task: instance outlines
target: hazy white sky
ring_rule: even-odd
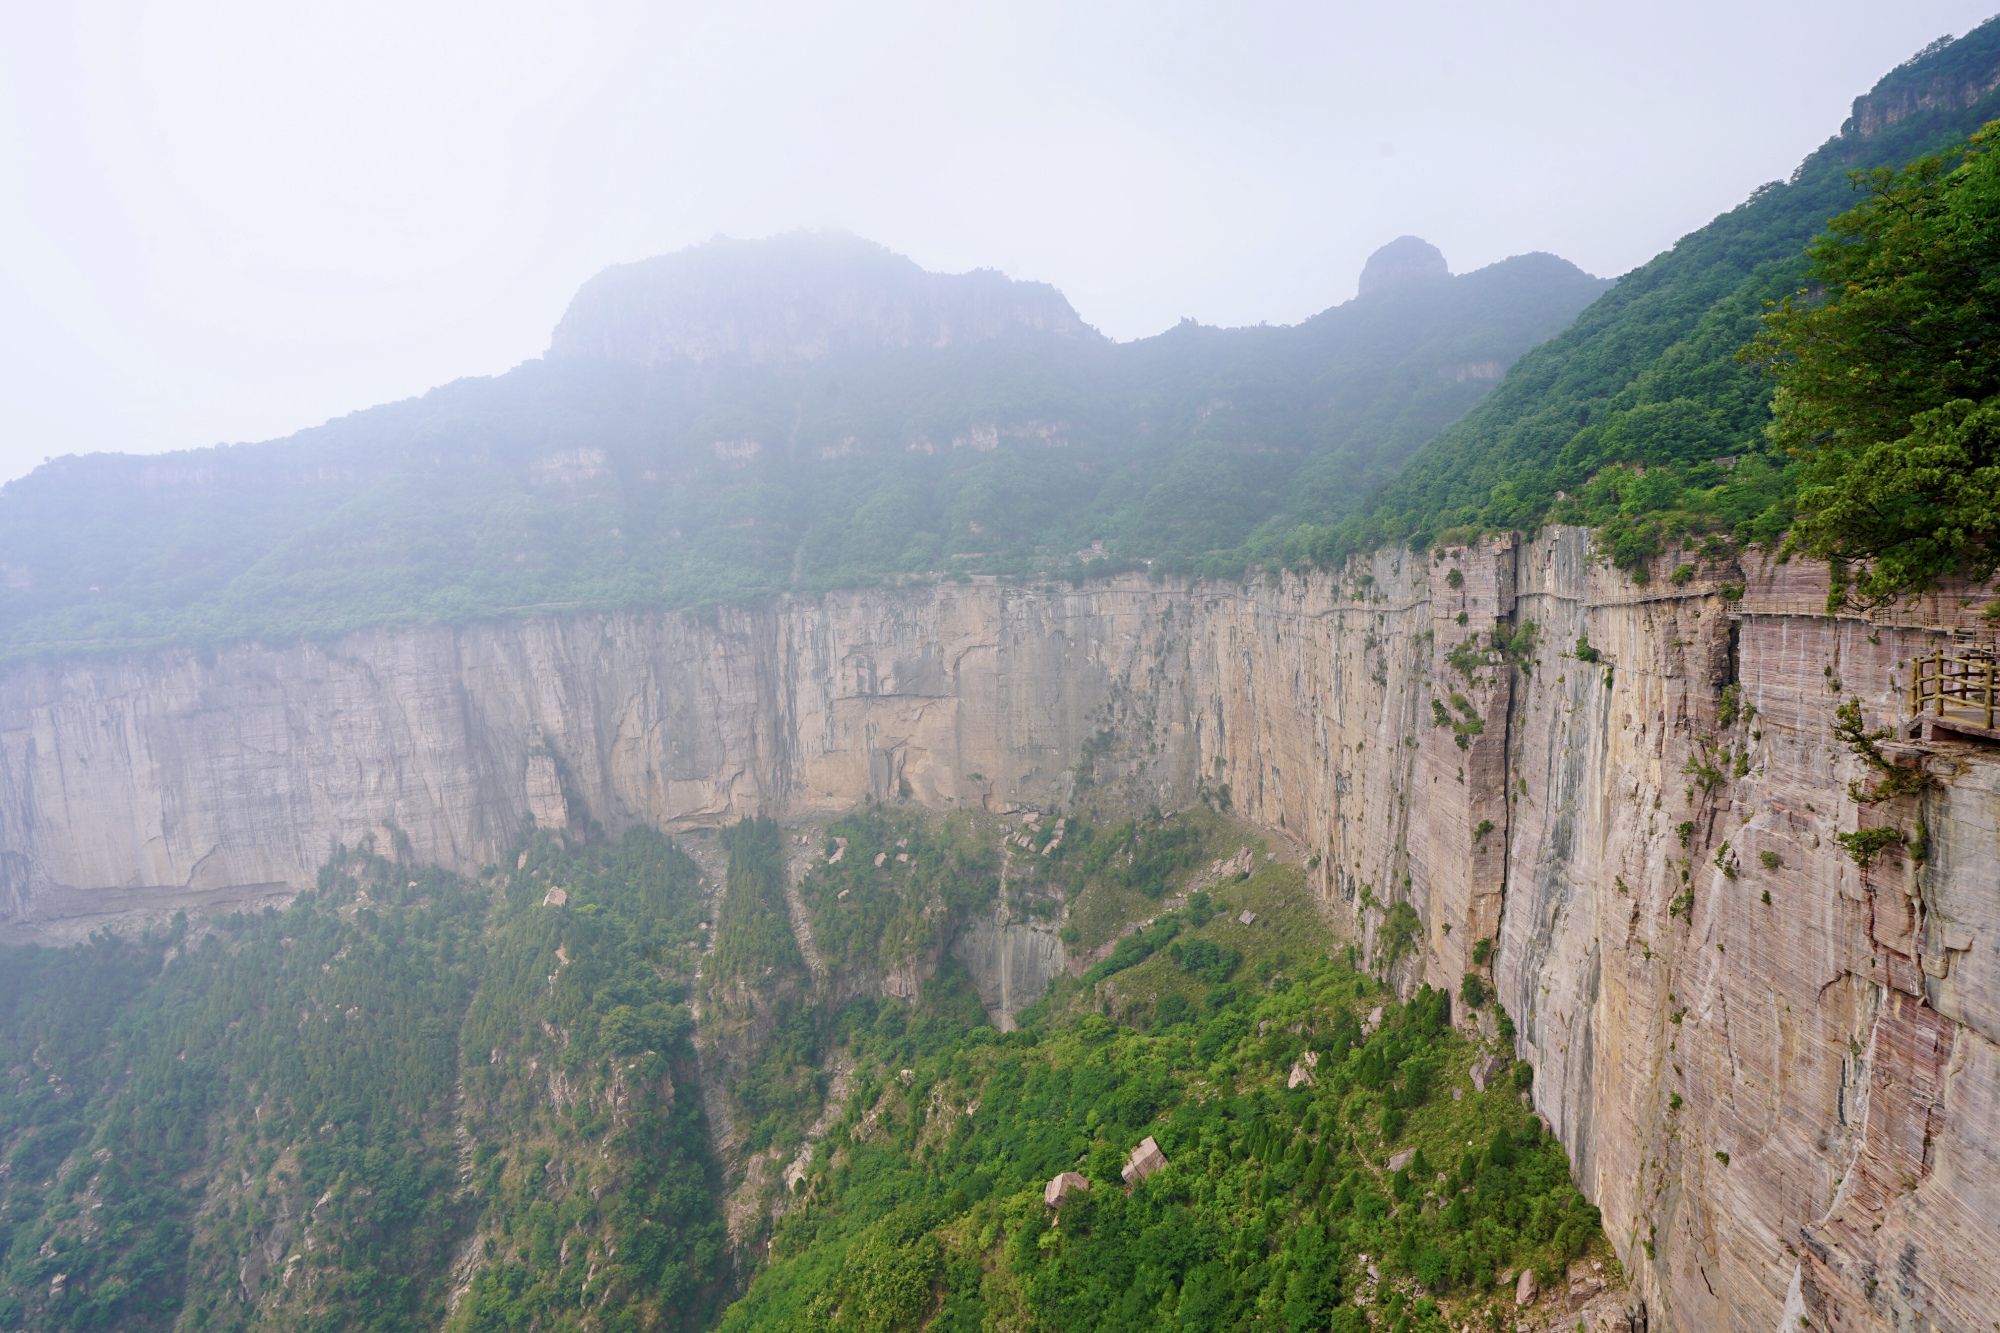
[[[1526,250],[1553,250],[1602,275],[1625,272],[1791,166],[1837,129],[1853,96],[1933,37],[1974,27],[1994,0],[1681,0],[1670,3],[1324,0],[1320,3],[703,3],[464,0],[179,0],[114,4],[5,2],[0,72],[0,480],[51,455],[102,449],[149,451],[274,435],[539,354],[570,293],[596,269],[709,238],[843,226],[943,270],[988,266],[1057,284],[1087,320],[1120,339],[1157,332],[1185,314],[1210,323],[1290,322],[1350,296],[1365,255],[1403,231],[1432,239],[1460,271]]]

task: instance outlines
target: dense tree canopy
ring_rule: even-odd
[[[694,1067],[687,995],[704,910],[696,866],[658,835],[641,831],[570,854],[544,836],[523,849],[518,873],[477,883],[344,852],[290,908],[175,927],[143,941],[11,952],[0,971],[0,1250],[0,1328],[402,1330],[441,1326],[470,1245],[485,1259],[458,1303],[453,1329],[702,1327],[722,1291],[722,1231],[699,1098],[672,1096]],[[543,906],[555,885],[566,886],[568,907]]]
[[[1983,580],[2000,564],[2000,155],[2000,121],[1977,132],[1962,152],[1927,156],[1899,170],[1876,169],[1859,178],[1867,198],[1835,220],[1810,251],[1812,286],[1778,304],[1746,355],[1771,367],[1777,380],[1771,437],[1803,463],[1792,545],[1828,560],[1868,562],[1846,592],[1866,604],[1930,586],[1958,571]]]
[[[570,847],[541,832],[476,881],[344,852],[291,908],[175,927],[143,941],[18,953],[0,978],[0,1326],[46,1328],[554,1329],[975,1328],[1311,1328],[1441,1330],[1512,1299],[1503,1276],[1531,1264],[1549,1277],[1604,1242],[1561,1151],[1518,1098],[1528,1069],[1474,1091],[1467,1070],[1482,1051],[1451,1027],[1449,997],[1426,988],[1406,1007],[1334,952],[1297,866],[1271,860],[1198,890],[1188,877],[1245,836],[1210,810],[1098,828],[1072,817],[1058,850],[1015,857],[1006,900],[1017,921],[1064,901],[1121,945],[1080,977],[1062,976],[1007,1035],[988,1024],[971,976],[946,947],[969,917],[997,905],[995,834],[1021,827],[872,807],[836,822],[797,885],[827,968],[809,978],[786,920],[786,858],[806,848],[760,820],[728,830],[726,883],[647,830]],[[1127,1151],[1156,1136],[1170,1166],[1127,1194],[1119,1173]],[[1092,1183],[1055,1218],[1041,1200],[1048,1177],[1074,1168]]]
[[[1807,278],[1807,248],[1854,200],[1852,177],[1951,150],[2000,112],[2000,18],[1948,44],[1933,45],[1889,73],[1856,107],[1856,117],[1783,181],[1775,181],[1625,277],[1564,332],[1523,357],[1491,396],[1424,448],[1359,513],[1300,526],[1287,541],[1286,556],[1296,562],[1325,562],[1388,543],[1425,544],[1485,531],[1530,530],[1550,521],[1598,527],[1602,547],[1615,562],[1644,578],[1647,561],[1671,542],[1779,544],[1792,523],[1800,463],[1769,437],[1773,381],[1735,353],[1760,330],[1766,304],[1798,291]]]

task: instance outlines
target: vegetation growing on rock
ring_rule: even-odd
[[[1215,1327],[1253,1318],[1302,1326],[1427,1328],[1492,1298],[1501,1270],[1536,1264],[1549,1274],[1602,1240],[1561,1154],[1507,1084],[1467,1091],[1474,1046],[1451,1028],[1448,996],[1424,990],[1407,1009],[1339,958],[1294,866],[1244,853],[1202,865],[1228,825],[1211,812],[1106,825],[1064,821],[1074,856],[1032,857],[1055,906],[1099,892],[1150,913],[1104,960],[1055,986],[1012,1035],[992,1029],[964,971],[920,931],[995,906],[993,825],[873,808],[812,839],[800,891],[828,968],[809,972],[785,897],[796,836],[754,819],[727,831],[724,883],[650,831],[566,848],[544,833],[476,882],[346,852],[291,907],[70,951],[22,950],[0,976],[0,1055],[10,1076],[0,1107],[1,1320],[39,1328],[557,1328],[972,1327],[989,1311],[1048,1327]],[[1117,1168],[1148,1134],[1170,1163],[1126,1194]],[[1076,1167],[1093,1185],[1049,1217],[1040,1196],[1048,1177]],[[880,987],[914,965],[918,992],[900,999]],[[1364,1035],[1360,1015],[1378,1005],[1389,1017]]]
[[[1980,130],[1960,149],[1858,176],[1864,202],[1837,217],[1810,250],[1810,288],[1779,303],[1747,354],[1771,368],[1777,381],[1771,437],[1801,464],[1798,517],[1789,539],[1792,547],[1835,562],[1866,561],[1854,581],[1837,580],[1832,597],[1868,605],[1932,588],[1954,573],[1982,582],[2000,567],[2000,157],[2000,121]]]
[[[1574,1192],[1563,1155],[1503,1081],[1484,1093],[1465,1090],[1471,1048],[1449,1028],[1446,996],[1425,990],[1364,1039],[1360,1014],[1388,997],[1342,963],[1304,960],[1248,983],[1212,983],[1202,1002],[1126,1026],[1079,1003],[1016,1035],[981,1033],[934,1048],[860,1032],[856,1056],[881,1073],[861,1082],[826,1157],[773,1237],[771,1263],[721,1325],[732,1330],[794,1327],[980,1329],[997,1317],[1030,1327],[1123,1329],[1448,1327],[1446,1313],[1492,1298],[1499,1277],[1529,1264],[1552,1276],[1599,1241],[1597,1212]],[[1128,1148],[1152,1134],[1171,1164],[1127,1193],[1118,1174]],[[1092,1183],[1052,1215],[1041,1198],[1045,1181],[1076,1168]],[[1286,1072],[1308,1049],[1317,1055],[1316,1080],[1287,1089]]]
[[[1289,560],[1324,562],[1384,544],[1444,541],[1466,532],[1534,528],[1549,522],[1593,524],[1613,561],[1637,573],[1670,542],[1709,537],[1777,545],[1794,522],[1802,476],[1787,447],[1801,443],[1798,429],[1770,434],[1772,383],[1736,352],[1759,334],[1766,305],[1799,293],[1809,277],[1807,246],[1855,201],[1851,172],[1869,189],[1893,179],[1880,172],[1953,149],[2000,112],[2000,20],[1991,20],[1956,41],[1920,52],[1857,101],[1855,119],[1798,167],[1627,276],[1558,336],[1524,356],[1490,397],[1421,451],[1360,515],[1301,526],[1285,543]],[[1904,233],[1957,234],[1947,263],[1910,265],[1901,297],[1921,305],[1953,280],[1970,280],[1936,305],[1932,330],[1948,344],[1992,317],[1973,313],[1990,295],[1990,260],[1979,257],[1996,229],[1990,188],[1965,181],[1949,188],[1960,221],[1913,224]],[[1813,252],[1837,281],[1862,272],[1876,260],[1845,248],[1852,217]],[[1884,405],[1904,418],[1954,397],[1986,398],[1991,388],[1964,395],[1939,381],[1912,399],[1899,392]],[[1971,417],[1927,427],[1933,448],[1963,449]],[[1842,553],[1830,529],[1809,528],[1812,550]],[[1825,487],[1836,455],[1822,453],[1827,469],[1804,477],[1808,487]],[[1933,167],[1918,167],[1928,191],[1942,179]],[[1833,523],[1829,495],[1809,501]],[[1890,348],[1883,374],[1905,359]],[[1905,96],[1913,85],[1929,89],[1921,100]],[[1818,429],[1791,412],[1800,430]],[[1942,429],[1960,444],[1931,438]]]

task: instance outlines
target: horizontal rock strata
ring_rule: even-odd
[[[0,679],[0,908],[16,936],[140,908],[253,900],[308,883],[334,846],[359,844],[468,871],[493,861],[532,823],[698,829],[752,813],[823,817],[872,798],[993,811],[1064,806],[1082,781],[1169,808],[1206,797],[1305,848],[1315,889],[1404,987],[1485,974],[1516,1024],[1539,1108],[1562,1139],[1659,1328],[1982,1327],[2000,1303],[2000,1135],[2000,747],[1953,743],[1899,752],[1937,776],[1930,790],[1869,804],[1848,791],[1872,774],[1831,732],[1837,703],[1859,698],[1872,726],[1900,720],[1911,658],[1991,631],[1972,598],[1929,599],[1877,620],[1826,615],[1824,571],[1807,566],[1669,560],[1640,584],[1595,560],[1585,533],[1433,553],[1385,552],[1335,573],[1241,586],[1116,579],[1064,590],[972,583],[854,591],[708,615],[595,615],[11,668]],[[1015,936],[998,920],[960,947],[989,955],[1008,992],[984,998],[1003,1013],[1060,964],[1058,941]],[[1895,848],[1859,867],[1836,836],[1884,823],[1923,834],[1923,858]]]

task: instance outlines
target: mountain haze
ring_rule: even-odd
[[[553,334],[549,356],[648,365],[674,361],[755,363],[813,361],[848,353],[956,346],[1015,335],[1045,334],[1096,340],[1059,292],[1046,284],[1014,282],[992,269],[957,275],[932,274],[887,249],[842,233],[800,233],[758,241],[716,240],[683,252],[606,270],[584,284]]]
[[[1541,253],[1462,273],[1418,236],[1383,245],[1350,300],[1289,328],[1180,326],[1131,344],[1100,338],[1052,288],[987,272],[943,276],[838,232],[716,242],[604,272],[580,290],[541,359],[271,442],[163,456],[62,458],[0,492],[0,1328],[211,1330],[1168,1330],[1957,1333],[2000,1319],[2000,583],[1955,554],[1890,601],[1853,605],[1839,557],[1780,552],[1819,512],[1800,468],[1848,458],[1796,428],[1801,394],[1738,356],[1771,298],[1836,316],[1941,253],[1917,326],[1948,331],[1924,357],[1895,320],[1864,343],[1875,451],[1950,482],[2000,551],[2000,358],[1999,19],[1897,66],[1800,168],[1611,285]],[[1936,187],[1882,196],[1927,223],[1879,241],[1853,221],[1851,173]],[[1889,254],[1880,283],[1822,279],[1827,228]]]
[[[1792,171],[1623,278],[1564,331],[1524,357],[1496,392],[1413,456],[1400,475],[1345,524],[1294,534],[1292,555],[1325,559],[1385,542],[1423,541],[1438,533],[1532,528],[1547,520],[1603,525],[1612,557],[1635,569],[1673,537],[1718,532],[1740,541],[1774,542],[1791,523],[1791,464],[1766,441],[1771,383],[1734,353],[1756,334],[1765,307],[1805,285],[1804,248],[1832,217],[1861,198],[1853,173],[1894,166],[1951,146],[2000,113],[2000,18],[1905,62],[1857,100],[1842,130]]]
[[[375,623],[512,614],[539,609],[695,606],[916,574],[1077,572],[1101,550],[1114,562],[1241,570],[1245,540],[1316,513],[1344,512],[1416,447],[1486,394],[1520,352],[1562,327],[1604,284],[1551,256],[1523,256],[1468,274],[1371,293],[1290,328],[1218,329],[1186,324],[1150,340],[1114,345],[1088,330],[1053,289],[988,273],[940,276],[851,236],[797,235],[756,242],[720,242],[608,272],[584,286],[545,357],[492,380],[467,380],[275,442],[142,458],[96,455],[55,461],[0,491],[0,652],[27,655],[262,635],[323,634]]]

